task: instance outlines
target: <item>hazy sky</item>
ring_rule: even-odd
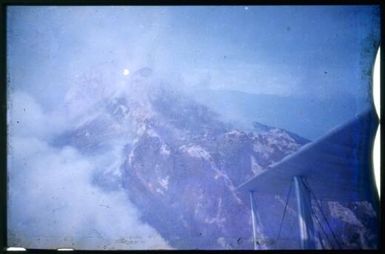
[[[8,13],[8,66],[11,88],[22,90],[32,94],[47,111],[62,105],[64,96],[79,76],[85,73],[99,73],[112,85],[124,81],[123,69],[133,71],[145,66],[150,67],[166,80],[179,82],[178,86],[189,89],[223,89],[236,90],[256,94],[266,94],[319,99],[328,98],[330,107],[340,102],[339,96],[353,97],[352,111],[358,111],[370,101],[370,72],[379,38],[379,8],[375,6],[286,6],[271,7],[267,6],[201,7],[106,7],[10,7]],[[339,117],[339,112],[328,117],[332,120]],[[325,119],[314,118],[314,124]],[[300,134],[303,129],[290,129]],[[278,127],[285,127],[285,119]]]
[[[379,43],[379,8],[367,6],[346,6],[270,7],[264,6],[250,7],[238,6],[234,7],[10,7],[8,14],[9,69],[14,72],[14,86],[38,92],[42,89],[49,97],[51,89],[56,91],[59,87],[65,91],[66,80],[80,72],[103,63],[114,62],[107,66],[106,72],[115,71],[119,74],[123,68],[135,69],[144,66],[149,66],[158,71],[172,72],[183,77],[186,86],[201,85],[222,89],[232,89],[260,94],[330,96],[334,91],[339,90],[361,98],[367,88],[367,83],[362,82],[362,71],[374,59],[370,42]]]
[[[54,148],[49,145],[51,138],[72,124],[61,110],[74,88],[84,90],[80,100],[85,99],[89,91],[85,79],[99,78],[105,86],[105,91],[117,89],[131,73],[143,67],[150,67],[158,77],[189,91],[196,89],[210,89],[233,90],[255,94],[266,94],[290,98],[313,98],[317,100],[328,99],[328,105],[320,105],[329,108],[327,118],[320,118],[315,114],[308,120],[315,126],[321,126],[324,121],[341,122],[341,111],[334,113],[330,108],[339,104],[342,95],[354,99],[346,108],[344,117],[353,115],[370,103],[370,72],[379,38],[379,8],[374,6],[347,6],[269,7],[265,6],[201,7],[18,7],[7,8],[7,48],[9,111],[9,167],[10,209],[9,226],[13,233],[18,234],[19,239],[13,238],[13,243],[23,242],[27,247],[36,244],[50,247],[74,244],[78,248],[107,244],[111,248],[128,247],[123,243],[114,240],[127,236],[146,235],[144,242],[137,243],[134,247],[170,247],[153,228],[141,221],[139,212],[121,192],[105,193],[91,185],[90,180],[93,169],[97,166],[98,160],[117,161],[114,155],[97,159],[85,157],[71,147]],[[77,240],[52,238],[46,235],[59,236],[74,234],[91,238]],[[278,127],[289,126],[289,121],[299,121],[288,115],[276,123]],[[293,125],[291,130],[300,135],[310,126]],[[316,137],[327,131],[330,126],[316,129],[312,136]],[[73,107],[76,113],[82,112],[82,107]],[[121,222],[113,224],[113,218],[122,218]],[[36,243],[36,237],[44,235],[40,242]],[[304,103],[303,110],[313,110]],[[112,207],[107,210],[100,207]]]

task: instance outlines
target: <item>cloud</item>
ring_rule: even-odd
[[[9,136],[35,137],[41,139],[47,139],[60,132],[67,127],[65,116],[57,114],[57,112],[45,112],[40,104],[36,100],[35,98],[27,93],[18,90],[14,91],[10,91],[8,95],[8,112]]]
[[[10,246],[19,246],[27,248],[54,248],[69,247],[77,249],[125,249],[170,248],[167,243],[152,227],[141,221],[139,211],[130,202],[122,189],[117,188],[113,191],[106,191],[92,184],[92,178],[98,169],[98,163],[104,159],[102,154],[97,158],[86,157],[70,146],[58,147],[49,146],[50,139],[64,130],[58,127],[60,122],[65,122],[66,118],[63,114],[53,114],[45,112],[32,96],[22,92],[16,91],[9,94],[10,100],[9,112],[10,116],[8,146],[8,234]]]

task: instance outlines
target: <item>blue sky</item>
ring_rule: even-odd
[[[379,45],[379,8],[375,6],[295,6],[167,7],[10,7],[8,14],[8,66],[12,88],[26,91],[32,95],[48,110],[62,105],[64,96],[76,76],[86,72],[101,71],[107,74],[111,83],[122,81],[122,69],[134,70],[148,65],[166,79],[178,80],[180,86],[187,89],[217,89],[234,90],[255,94],[265,94],[297,98],[310,97],[316,100],[326,98],[337,106],[340,96],[351,97],[354,102],[343,117],[340,112],[328,115],[333,124],[344,121],[370,102],[370,76],[363,73],[370,70],[376,50],[372,45]],[[321,128],[311,136],[316,137],[327,131]],[[298,128],[290,130],[300,134],[305,130]],[[314,115],[314,124],[328,119],[318,119]],[[284,118],[278,127],[287,127]]]

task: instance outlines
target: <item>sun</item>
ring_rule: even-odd
[[[124,69],[123,71],[123,75],[126,76],[128,76],[130,73],[129,69]]]

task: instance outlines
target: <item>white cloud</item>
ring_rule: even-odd
[[[34,97],[24,92],[17,90],[9,93],[8,112],[9,135],[14,136],[33,137],[41,139],[49,139],[54,135],[59,133],[69,126],[69,123],[66,115],[59,111],[47,109],[44,110]]]
[[[100,161],[106,160],[109,155],[113,161],[120,156],[113,156],[109,153],[92,158],[82,155],[74,148],[69,146],[61,147],[53,147],[49,145],[50,140],[65,129],[71,123],[65,124],[72,117],[59,110],[46,112],[31,95],[18,91],[9,93],[10,102],[9,106],[8,169],[8,228],[9,245],[30,248],[61,248],[65,247],[79,249],[125,249],[170,248],[167,243],[152,227],[141,221],[139,211],[128,199],[126,194],[122,189],[118,188],[113,191],[105,191],[101,188],[92,184],[92,178],[94,174],[100,172]],[[121,152],[117,149],[115,153]]]

